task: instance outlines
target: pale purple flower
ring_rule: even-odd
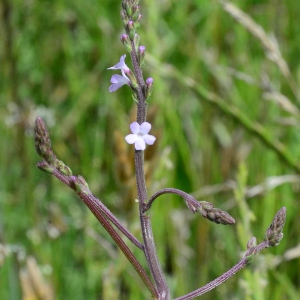
[[[130,126],[130,127],[132,134],[126,135],[125,140],[130,144],[135,144],[135,149],[138,150],[145,150],[146,146],[146,144],[151,145],[155,142],[156,138],[152,135],[147,134],[151,129],[151,124],[147,122],[143,122],[140,126],[137,122],[133,122]]]
[[[123,74],[129,72],[130,70],[126,64],[125,65],[125,61],[126,55],[124,55],[120,57],[120,61],[114,66],[107,69],[117,70],[120,69],[122,73]]]
[[[126,75],[120,76],[122,75],[116,74],[114,74],[111,78],[110,82],[113,84],[109,87],[109,92],[113,92],[120,88],[121,87],[126,84],[129,85],[130,83],[130,81]]]
[[[117,70],[120,69],[122,74],[122,76],[117,74],[113,75],[110,80],[112,84],[109,88],[110,93],[111,92],[114,92],[125,84],[130,85],[130,79],[125,75],[131,71],[125,63],[125,61],[126,55],[122,55],[124,56],[121,56],[120,61],[114,66],[107,69]]]

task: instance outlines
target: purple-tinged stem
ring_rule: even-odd
[[[176,300],[188,300],[202,295],[218,286],[227,280],[244,267],[249,264],[255,255],[262,250],[266,248],[277,246],[280,242],[283,237],[283,233],[282,233],[286,218],[286,208],[282,207],[276,214],[271,223],[265,234],[265,238],[263,242],[256,246],[254,246],[256,243],[256,238],[252,237],[247,244],[247,250],[244,255],[244,258],[240,260],[237,264],[225,273],[216,279],[204,286],[190,293],[175,299]]]
[[[100,212],[118,228],[133,244],[143,251],[144,251],[144,247],[142,243],[138,240],[136,238],[127,228],[122,225],[122,224],[111,212],[98,198],[93,195],[91,191],[89,191],[88,196]],[[39,162],[37,166],[41,169],[45,169],[47,167],[52,169],[51,173],[61,181],[67,185],[70,186],[68,177],[62,174],[57,170],[49,165],[47,162],[43,161]]]
[[[241,260],[233,267],[223,274],[214,280],[202,287],[190,293],[175,299],[173,300],[185,300],[194,299],[194,298],[202,295],[215,288],[227,280],[243,268],[248,265],[250,261],[249,257],[246,257]],[[255,248],[255,254],[264,249],[269,247],[269,243],[264,241],[256,247]]]
[[[145,212],[149,210],[151,207],[155,199],[164,194],[169,193],[175,194],[180,196],[184,198],[186,202],[188,200],[192,206],[193,204],[195,208],[196,207],[199,205],[199,202],[192,197],[192,196],[185,192],[181,190],[173,188],[165,188],[161,190],[160,190],[151,196],[147,203],[145,204],[144,209]],[[191,211],[196,212],[197,209],[196,208]]]
[[[156,284],[160,298],[160,300],[166,300],[170,299],[170,292],[165,278],[163,274],[161,266],[157,256],[156,246],[155,246],[151,223],[149,215],[143,212],[143,206],[147,199],[147,195],[145,181],[143,165],[143,151],[135,151],[135,162],[137,185],[138,195],[139,201],[139,205],[140,219],[144,244],[144,251],[146,258],[148,264],[153,278]]]
[[[140,220],[144,244],[144,253],[159,294],[160,300],[170,300],[170,291],[162,270],[157,254],[150,218],[143,210],[144,205],[147,200],[147,195],[144,171],[144,155],[143,151],[135,150],[135,167],[139,205]],[[138,63],[137,54],[135,50],[135,45],[134,41],[131,41],[133,50],[130,53],[134,69],[134,72],[138,83],[138,87],[136,91],[136,95],[138,100],[137,109],[137,122],[141,124],[146,121],[147,104],[146,104],[144,91],[145,87],[145,83],[143,78],[142,71]]]
[[[100,223],[113,239],[124,254],[135,269],[143,281],[154,298],[158,300],[160,299],[156,290],[156,289],[145,271],[134,255],[115,230],[106,218],[107,217],[102,210],[99,209],[99,203],[102,203],[85,187],[84,187],[76,176],[66,176],[62,174],[55,168],[50,165],[47,162],[43,161],[37,165],[40,169],[51,168],[51,174],[57,178],[62,182],[74,190],[79,197],[85,204],[95,216]]]
[[[205,218],[215,223],[220,224],[227,225],[231,225],[235,223],[235,220],[226,212],[214,207],[212,203],[204,201],[198,201],[186,192],[173,188],[165,188],[155,193],[153,196],[151,196],[148,202],[144,204],[144,212],[148,211],[151,207],[155,199],[164,194],[169,193],[176,194],[180,196],[184,199],[187,206],[193,213],[198,212]]]

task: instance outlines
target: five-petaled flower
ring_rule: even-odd
[[[125,75],[131,71],[125,63],[125,61],[126,55],[122,55],[124,56],[121,56],[120,61],[114,66],[107,69],[117,70],[120,69],[122,74],[122,76],[117,74],[113,75],[110,80],[112,84],[109,88],[110,93],[111,92],[114,92],[125,84],[130,85],[130,79]]]
[[[151,129],[151,124],[147,122],[143,122],[140,126],[137,122],[133,122],[130,126],[130,127],[132,134],[130,134],[125,137],[126,141],[130,144],[135,144],[135,149],[138,150],[145,150],[146,146],[146,144],[151,145],[155,142],[156,138],[152,135],[147,134]]]

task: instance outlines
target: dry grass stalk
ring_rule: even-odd
[[[46,284],[44,280],[40,269],[34,257],[28,257],[26,260],[26,267],[20,270],[19,275],[21,284],[22,292],[22,300],[37,300],[39,299],[44,300],[53,300],[54,298],[53,291],[51,287],[47,284]]]
[[[242,11],[232,3],[226,0],[219,0],[220,4],[222,5],[224,10],[227,12],[236,20],[243,26],[255,37],[261,42],[265,51],[267,58],[274,62],[278,67],[286,79],[290,86],[295,96],[299,100],[299,92],[296,83],[293,78],[291,74],[290,70],[286,62],[283,58],[281,54],[280,50],[274,36],[269,37],[262,27],[255,22],[250,16]]]

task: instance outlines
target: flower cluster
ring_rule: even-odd
[[[119,62],[112,67],[108,68],[110,70],[121,70],[121,75],[115,74],[111,77],[109,91],[114,92],[124,85],[128,85],[133,91],[133,97],[136,102],[143,105],[147,105],[152,93],[153,85],[153,78],[149,78],[145,81],[139,77],[139,83],[136,77],[135,78],[136,72],[141,73],[137,71],[137,68],[141,68],[143,65],[147,47],[140,45],[140,37],[136,32],[137,29],[142,18],[140,11],[139,0],[122,0],[122,8],[121,15],[126,33],[124,33],[120,36],[120,40],[126,48],[128,52],[130,52],[138,66],[135,65],[134,73],[132,72],[125,62],[126,55],[122,55]],[[151,124],[147,122],[140,124],[137,122],[133,122],[130,126],[132,134],[126,135],[125,140],[130,144],[134,144],[136,150],[145,150],[146,144],[151,145],[155,142],[156,138],[153,136],[148,134],[151,128]]]
[[[145,150],[146,144],[151,145],[155,142],[156,138],[152,135],[147,134],[151,128],[151,124],[147,122],[143,122],[141,125],[134,121],[130,126],[132,134],[130,134],[125,137],[126,141],[130,144],[135,144],[135,150]],[[109,92],[113,92],[117,90],[121,87],[126,84],[130,86],[134,86],[134,84],[128,77],[128,76],[134,80],[134,76],[131,71],[128,67],[125,62],[126,55],[122,55],[120,61],[114,66],[107,69],[114,70],[121,70],[122,76],[118,74],[113,75],[110,80],[112,84],[109,88]],[[146,90],[145,88],[146,100],[151,96],[153,83],[153,78],[148,78],[146,81]],[[144,55],[145,48],[141,46],[141,51]]]

